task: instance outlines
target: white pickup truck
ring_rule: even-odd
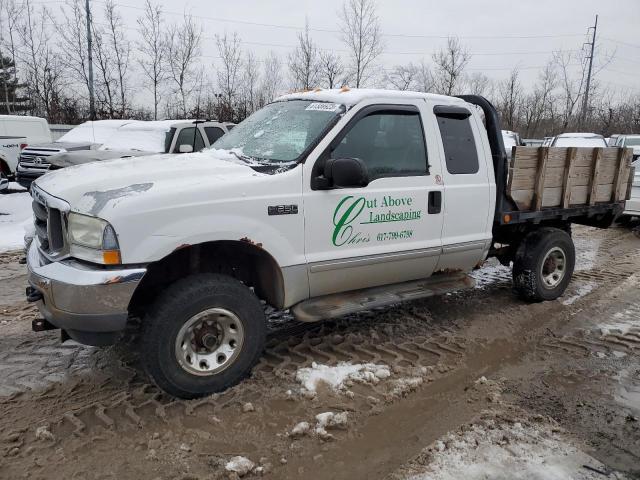
[[[177,397],[194,398],[230,387],[248,374],[263,350],[267,325],[262,300],[278,309],[290,309],[297,319],[308,322],[473,286],[467,273],[491,255],[514,264],[514,284],[520,295],[531,301],[552,300],[563,294],[574,269],[574,248],[570,234],[570,222],[607,227],[622,210],[624,199],[577,206],[545,207],[552,197],[539,200],[542,208],[523,212],[507,195],[507,163],[497,114],[491,103],[478,96],[451,97],[409,92],[340,89],[291,94],[282,97],[250,116],[203,153],[108,161],[55,171],[35,181],[32,190],[36,237],[28,252],[29,284],[27,298],[36,303],[45,318],[33,322],[35,331],[61,327],[63,337],[96,346],[116,342],[132,317],[142,318],[141,355],[147,372],[162,389]]]

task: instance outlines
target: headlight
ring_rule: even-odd
[[[71,213],[68,218],[68,231],[69,241],[71,245],[70,251],[71,255],[77,258],[101,264],[120,264],[121,262],[118,242],[116,234],[112,226],[107,222],[99,218],[75,213]]]

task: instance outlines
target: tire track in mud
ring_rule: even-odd
[[[260,362],[254,369],[252,378],[246,380],[240,385],[206,399],[194,402],[170,399],[150,385],[141,384],[130,393],[117,394],[112,397],[82,406],[65,414],[61,422],[51,428],[55,436],[64,436],[69,434],[90,436],[105,428],[125,431],[134,427],[143,428],[168,421],[167,411],[171,411],[171,423],[178,424],[186,417],[191,417],[205,406],[207,415],[220,415],[222,411],[233,405],[238,406],[260,398],[260,392],[269,391],[269,385],[279,381],[281,394],[288,389],[300,389],[293,378],[298,368],[309,367],[315,362],[334,365],[339,362],[366,363],[379,363],[388,365],[399,375],[406,371],[423,367],[446,370],[454,367],[465,354],[465,342],[437,330],[417,332],[422,329],[419,322],[400,317],[379,324],[376,329],[354,327],[353,320],[346,319],[335,322],[331,325],[321,324],[307,331],[301,336],[290,336],[283,341],[281,337],[271,339]],[[381,402],[385,401],[386,391],[376,392],[372,390],[369,394]]]
[[[526,381],[515,381],[512,388],[524,405],[536,412],[548,415],[563,426],[565,430],[582,439],[589,447],[591,455],[612,469],[623,471],[631,478],[640,478],[640,426],[637,421],[640,417],[640,300],[638,296],[640,277],[636,264],[636,273],[627,276],[621,275],[611,288],[600,287],[596,290],[587,310],[578,304],[569,309],[574,317],[570,323],[559,324],[557,333],[550,331],[530,354],[530,359],[534,362],[541,358],[546,358],[546,367],[529,376]],[[626,259],[620,259],[612,268],[628,272],[630,259],[637,259],[638,255],[633,251]]]

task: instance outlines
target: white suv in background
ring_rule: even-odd
[[[99,120],[85,122],[75,127],[54,142],[40,143],[24,148],[20,154],[16,174],[16,181],[22,186],[28,189],[34,180],[48,172],[50,165],[47,158],[59,153],[83,150],[88,150],[97,148],[108,140],[119,127],[131,122],[131,120]]]

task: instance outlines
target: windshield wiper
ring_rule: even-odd
[[[236,158],[248,164],[251,164],[251,158],[245,155],[241,155],[236,152],[232,150],[227,150],[229,151],[229,153],[233,154]]]
[[[259,159],[242,154],[242,155],[232,150],[228,151],[240,160],[248,164],[249,165],[256,165],[254,164],[263,165],[269,165],[269,163],[264,161],[260,161],[260,159]]]

